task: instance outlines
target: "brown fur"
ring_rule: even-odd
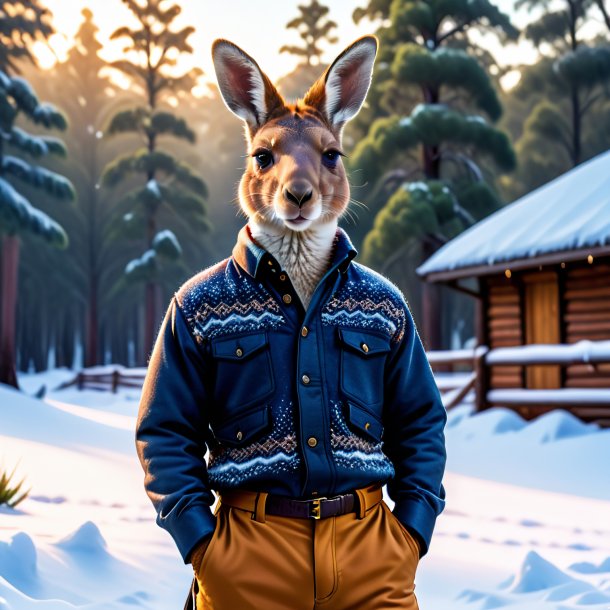
[[[348,47],[312,86],[302,98],[293,103],[287,103],[255,61],[233,43],[221,39],[214,44],[215,64],[222,93],[229,108],[245,121],[248,152],[248,161],[239,186],[239,204],[248,218],[252,237],[277,258],[290,277],[305,307],[328,265],[338,220],[346,210],[350,197],[350,187],[341,157],[332,165],[323,156],[330,151],[342,151],[341,138],[343,125],[358,109],[366,94],[377,44],[373,37],[363,37]],[[270,154],[273,160],[267,167],[261,167],[255,157],[262,152]]]

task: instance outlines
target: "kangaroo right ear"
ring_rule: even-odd
[[[270,114],[279,107],[284,107],[284,100],[268,78],[252,58],[236,45],[229,41],[222,39],[217,39],[212,45],[212,53],[214,65],[220,91],[227,107],[235,114],[246,122],[252,134],[266,122]]]
[[[325,115],[331,126],[340,130],[344,124],[358,113],[364,101],[371,82],[374,61],[377,53],[378,41],[376,37],[369,35],[356,40],[339,55],[321,77],[314,84],[306,94],[303,101],[307,104],[316,107]]]

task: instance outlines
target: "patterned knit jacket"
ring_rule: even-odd
[[[317,287],[306,311],[277,259],[252,240],[247,224],[241,230],[231,256],[190,278],[172,297],[151,356],[140,405],[136,434],[137,451],[146,474],[145,488],[157,511],[157,523],[172,535],[185,562],[199,542],[215,529],[215,518],[210,509],[215,500],[212,490],[243,488],[298,498],[329,497],[377,482],[387,483],[388,495],[395,503],[394,514],[419,541],[423,555],[427,553],[436,518],[446,505],[442,480],[446,459],[444,436],[446,413],[408,305],[399,289],[377,272],[352,260],[357,253],[343,229],[337,229],[329,268]]]

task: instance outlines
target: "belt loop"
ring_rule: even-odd
[[[266,523],[265,512],[266,502],[268,494],[267,492],[258,492],[255,502],[255,511],[252,517],[255,520],[260,523]]]
[[[358,497],[358,505],[359,503],[357,514],[357,519],[363,519],[366,515],[366,497],[364,491],[360,489],[356,489],[355,492]]]

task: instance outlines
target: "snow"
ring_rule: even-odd
[[[63,229],[53,220],[43,212],[30,204],[28,200],[24,197],[10,184],[5,180],[0,177],[0,207],[3,208],[3,215],[8,221],[8,226],[15,225],[21,230],[27,230],[34,233],[41,234],[48,238],[63,234]]]
[[[559,389],[541,389],[537,390],[519,389],[504,389],[490,390],[487,394],[487,400],[494,403],[517,404],[530,404],[543,405],[547,403],[552,404],[561,404],[596,405],[607,406],[610,402],[610,389],[602,388],[563,388]]]
[[[158,232],[154,237],[152,242],[152,246],[154,250],[163,255],[178,256],[181,254],[182,250],[176,235],[169,229],[165,229]]]
[[[477,223],[443,246],[415,270],[421,277],[437,272],[461,269],[473,266],[506,263],[510,268],[510,261],[534,257],[549,253],[586,249],[610,244],[610,150],[586,162],[510,204]]]
[[[156,254],[155,250],[152,249],[148,249],[138,258],[132,260],[126,265],[125,270],[125,274],[128,275],[137,271],[141,268],[149,267],[155,264]]]
[[[146,188],[156,199],[160,200],[162,196],[162,195],[159,184],[158,183],[155,179],[150,179],[147,183]]]
[[[143,491],[143,474],[136,456],[133,433],[140,390],[123,390],[117,394],[72,388],[53,390],[61,383],[74,376],[74,372],[62,369],[47,374],[21,375],[20,381],[26,391],[45,385],[48,389],[44,403],[0,384],[0,463],[11,469],[18,463],[16,480],[26,477],[26,486],[32,489],[30,496],[13,510],[0,507],[0,606],[2,610],[41,609],[45,610],[68,609],[85,606],[91,610],[134,608],[168,609],[183,603],[190,583],[191,571],[180,559],[169,536],[156,526],[152,506]]]
[[[140,389],[122,389],[117,393],[57,387],[74,377],[74,370],[57,369],[44,373],[19,375],[25,394],[0,385],[0,463],[10,470],[18,463],[16,481],[24,477],[32,493],[14,510],[0,507],[0,610],[118,610],[136,607],[153,610],[182,607],[191,581],[191,568],[183,564],[171,538],[155,524],[155,513],[143,490],[143,474],[135,453],[133,434]],[[444,483],[447,493],[446,509],[438,518],[429,553],[421,560],[415,580],[419,606],[428,610],[480,610],[503,607],[513,610],[608,610],[610,606],[610,479],[610,431],[580,421],[566,411],[556,410],[529,422],[506,408],[493,408],[474,415],[472,405],[465,404],[449,410],[446,431],[448,462]],[[29,396],[43,385],[48,389],[43,401]],[[119,367],[112,365],[102,369],[105,373]]]
[[[490,351],[486,357],[487,364],[497,364],[542,363],[571,363],[580,361],[585,363],[594,362],[610,362],[610,340],[599,341],[581,340],[571,344],[541,344],[500,348]]]

